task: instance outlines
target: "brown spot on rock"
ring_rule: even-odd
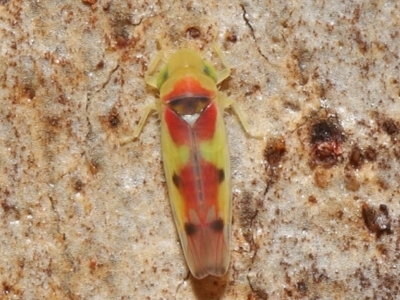
[[[365,155],[366,160],[371,161],[375,161],[377,156],[377,152],[376,151],[373,147],[369,146],[364,152],[364,157]]]
[[[311,152],[311,166],[314,167],[320,165],[326,168],[329,168],[337,164],[342,153],[342,144],[345,140],[345,136],[343,130],[338,122],[335,118],[327,118],[316,122],[311,126],[310,131],[310,141],[312,149]]]
[[[346,189],[351,191],[355,191],[359,190],[360,186],[360,183],[359,183],[355,174],[353,170],[349,168],[346,168],[345,171],[345,185]]]
[[[317,202],[317,200],[315,196],[313,195],[311,195],[308,197],[308,201],[313,204],[316,204]]]
[[[362,151],[356,144],[352,149],[349,158],[349,162],[352,167],[356,169],[359,169],[363,163],[363,160],[364,156]]]
[[[283,138],[278,138],[272,140],[268,142],[267,146],[264,151],[264,160],[266,172],[268,177],[267,181],[268,185],[272,184],[278,179],[280,173],[282,160],[286,152],[286,146],[285,142]]]
[[[331,172],[325,169],[317,169],[314,174],[314,181],[316,185],[318,187],[323,189],[329,186],[331,182],[332,174]]]
[[[201,32],[197,27],[193,26],[186,29],[186,34],[191,38],[196,39],[200,37],[201,36]]]
[[[84,184],[80,179],[77,179],[74,184],[74,188],[76,192],[81,192],[83,188]]]
[[[391,221],[388,210],[387,206],[383,204],[380,205],[378,209],[371,206],[366,203],[362,204],[362,215],[364,222],[366,226],[371,232],[375,233],[378,238],[384,233],[390,234],[393,233],[391,229]]]
[[[229,31],[225,34],[225,39],[230,42],[232,43],[236,43],[238,39],[236,34],[233,33]]]
[[[382,128],[388,135],[392,136],[397,134],[399,130],[397,125],[395,121],[391,119],[385,119],[382,124]]]

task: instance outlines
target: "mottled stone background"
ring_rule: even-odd
[[[2,299],[355,299],[393,299],[400,293],[399,236],[400,192],[400,90],[399,86],[400,18],[399,1],[203,1],[24,0],[1,0],[0,7],[0,291]],[[192,47],[220,68],[219,61],[211,47],[213,42],[219,44],[232,67],[232,75],[220,88],[237,101],[247,115],[252,128],[266,136],[263,141],[247,137],[234,115],[226,114],[232,161],[234,216],[231,266],[227,276],[196,281],[190,276],[181,251],[170,210],[162,167],[158,118],[152,115],[139,139],[120,148],[118,141],[132,133],[145,107],[157,98],[157,92],[146,86],[143,78],[149,64],[161,48],[168,54],[182,47]]]

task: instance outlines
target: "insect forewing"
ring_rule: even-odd
[[[171,205],[182,246],[188,265],[193,275],[199,279],[209,275],[221,276],[226,273],[229,265],[229,253],[231,213],[230,172],[229,156],[224,123],[222,114],[215,99],[190,124],[181,116],[165,107],[161,124],[164,165]]]

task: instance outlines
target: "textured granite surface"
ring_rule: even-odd
[[[196,1],[69,1],[3,1],[0,6],[0,293],[3,299],[393,299],[400,293],[399,272],[400,243],[399,232],[400,192],[400,90],[399,86],[400,18],[399,1],[218,1],[207,3]],[[253,129],[264,134],[265,140],[252,139],[245,135],[235,116],[226,114],[232,163],[234,214],[231,266],[227,276],[197,281],[190,276],[181,251],[168,202],[160,152],[159,124],[156,116],[150,117],[140,139],[120,148],[118,140],[132,133],[145,107],[157,98],[157,92],[145,85],[144,74],[158,50],[163,49],[167,54],[182,47],[191,47],[218,66],[219,62],[211,47],[213,42],[219,44],[232,67],[232,75],[220,88],[240,103]]]

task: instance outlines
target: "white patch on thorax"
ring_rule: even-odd
[[[195,122],[196,122],[200,115],[201,114],[194,114],[192,115],[183,115],[181,116],[183,120],[184,120],[191,126],[193,126]]]

